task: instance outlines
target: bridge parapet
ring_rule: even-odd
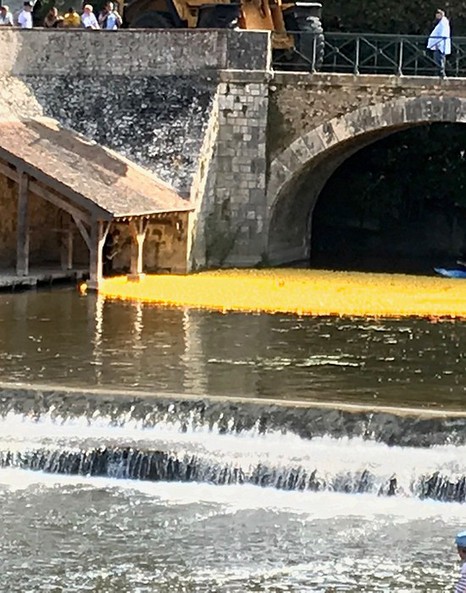
[[[224,69],[265,70],[270,69],[270,33],[261,31],[206,30],[121,30],[116,32],[85,30],[56,30],[38,29],[26,30],[1,28],[0,33],[0,74],[17,76],[80,75],[105,75],[150,76],[211,74]]]

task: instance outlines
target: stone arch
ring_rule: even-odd
[[[362,107],[344,115],[336,117],[297,138],[270,163],[267,191],[267,255],[271,264],[282,264],[308,258],[310,254],[310,222],[313,208],[322,189],[335,170],[354,153],[374,142],[403,129],[429,123],[466,123],[466,99],[448,96],[420,96],[413,98],[401,97],[392,101]],[[289,233],[289,244],[282,239],[277,242],[275,222],[281,217],[285,221],[285,233]],[[308,195],[299,197],[301,191],[305,180],[308,185]],[[300,208],[300,215],[296,216],[297,201]]]

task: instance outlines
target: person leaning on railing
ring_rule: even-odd
[[[20,12],[17,18],[17,23],[19,27],[29,29],[33,27],[33,22],[32,13],[33,7],[33,3],[27,0],[23,4],[23,8]]]
[[[83,13],[81,16],[81,22],[83,27],[89,29],[100,29],[100,27],[96,17],[93,11],[93,6],[89,4],[85,4],[83,8]]]
[[[449,21],[442,9],[437,9],[436,14],[436,20],[437,22],[428,40],[427,48],[434,52],[434,60],[438,67],[440,77],[444,78],[446,75],[446,56],[451,54],[451,34]]]
[[[52,7],[49,11],[44,19],[43,24],[44,28],[57,28],[62,26],[63,21],[63,17],[59,15],[57,7]]]
[[[14,25],[13,16],[11,12],[9,11],[9,7],[5,5],[1,6],[0,7],[0,26],[12,26]]]
[[[75,10],[72,6],[71,6],[65,14],[63,18],[62,26],[65,28],[81,28],[81,18],[79,14]]]
[[[110,1],[105,4],[104,8],[99,15],[98,20],[99,24],[102,29],[111,30],[115,30],[121,27],[122,23],[122,19],[121,17],[115,8],[113,2]]]

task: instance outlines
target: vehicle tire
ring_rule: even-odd
[[[134,20],[130,24],[130,28],[134,28],[145,29],[151,28],[158,29],[173,28],[174,26],[171,21],[170,16],[160,12],[154,11],[148,11],[134,18]]]
[[[325,49],[325,39],[322,25],[319,18],[312,16],[297,18],[298,30],[300,34],[296,35],[296,50],[308,59],[314,65],[315,69],[319,69],[323,64]],[[314,49],[316,54],[313,61]]]
[[[286,31],[294,37],[294,48],[287,50],[277,50],[276,53],[278,64],[286,70],[311,70],[313,65],[317,71],[322,66],[324,57],[325,47],[325,39],[322,25],[319,16],[315,14],[311,14],[304,8],[297,5],[284,11],[283,15],[284,17]],[[316,54],[314,59],[314,48]]]
[[[239,4],[231,4],[215,5],[200,7],[197,28],[210,28],[233,29],[238,26],[239,12],[240,14]]]

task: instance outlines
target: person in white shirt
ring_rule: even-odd
[[[101,28],[108,30],[115,30],[122,26],[122,19],[117,10],[115,10],[113,2],[110,1],[106,3],[104,8],[99,15],[98,21]]]
[[[455,541],[457,548],[458,553],[462,562],[460,573],[460,580],[456,583],[455,593],[466,593],[466,531],[463,531],[456,536]]]
[[[9,7],[5,5],[1,6],[0,7],[0,26],[12,26],[14,25],[12,13],[9,11]]]
[[[86,4],[83,8],[83,13],[81,17],[81,21],[83,26],[88,29],[101,29],[94,14],[92,5]]]
[[[446,56],[451,54],[451,33],[449,20],[442,9],[437,9],[436,14],[436,25],[432,31],[428,39],[427,48],[433,51],[434,60],[439,69],[439,76],[445,79]]]
[[[32,2],[27,1],[23,3],[23,8],[19,14],[17,19],[18,25],[22,28],[31,29],[33,26],[32,12],[33,6]]]

